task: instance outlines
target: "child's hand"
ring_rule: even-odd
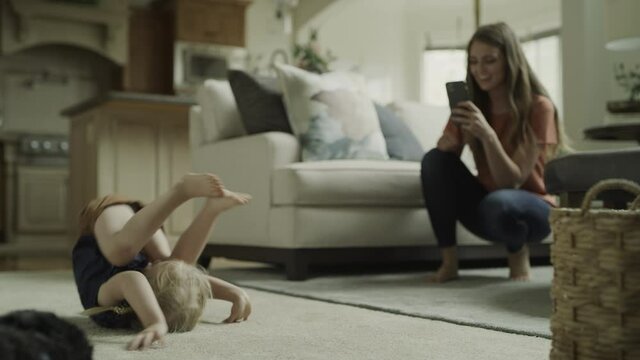
[[[226,323],[230,323],[242,321],[247,320],[251,312],[251,305],[250,300],[248,296],[245,291],[239,288],[231,289],[233,296],[231,300],[232,304],[231,313],[229,317],[223,321]]]
[[[157,341],[163,343],[164,336],[167,332],[168,328],[166,323],[156,323],[149,326],[139,333],[136,336],[128,345],[128,350],[143,350],[149,347],[153,343]]]

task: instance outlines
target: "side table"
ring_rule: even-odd
[[[640,145],[640,122],[630,122],[628,123],[606,124],[587,128],[583,131],[586,138],[596,140],[636,140]]]

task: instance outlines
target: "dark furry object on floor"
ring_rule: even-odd
[[[86,360],[92,359],[93,348],[88,341],[83,331],[75,325],[64,320],[52,313],[32,310],[19,310],[0,316],[0,354],[2,359],[11,360]]]

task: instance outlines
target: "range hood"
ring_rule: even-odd
[[[82,47],[96,52],[121,65],[126,62],[127,54],[128,12],[128,0],[104,0],[93,3],[82,3],[57,0],[0,0],[2,4],[2,38],[2,53],[11,53],[34,46],[60,44]]]

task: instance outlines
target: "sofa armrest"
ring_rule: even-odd
[[[213,164],[221,165],[230,164],[240,166],[250,166],[250,169],[241,169],[243,174],[263,168],[270,173],[273,168],[291,163],[300,161],[300,147],[297,138],[293,135],[280,132],[268,132],[223,140],[213,143],[191,143],[192,151],[192,164],[195,171],[206,171]]]
[[[269,234],[270,212],[272,205],[272,173],[275,168],[300,161],[300,147],[297,138],[290,134],[278,132],[270,132],[239,137],[201,145],[192,144],[191,153],[193,171],[213,173],[219,176],[227,188],[235,191],[247,193],[253,197],[250,203],[245,206],[238,207],[227,213],[217,222],[216,228],[209,243],[228,244],[241,244],[251,241],[260,243],[262,238],[266,242]],[[195,202],[198,209],[201,200]]]
[[[189,142],[192,147],[197,146],[201,146],[205,142],[203,121],[202,120],[202,108],[198,105],[194,105],[189,108]]]

